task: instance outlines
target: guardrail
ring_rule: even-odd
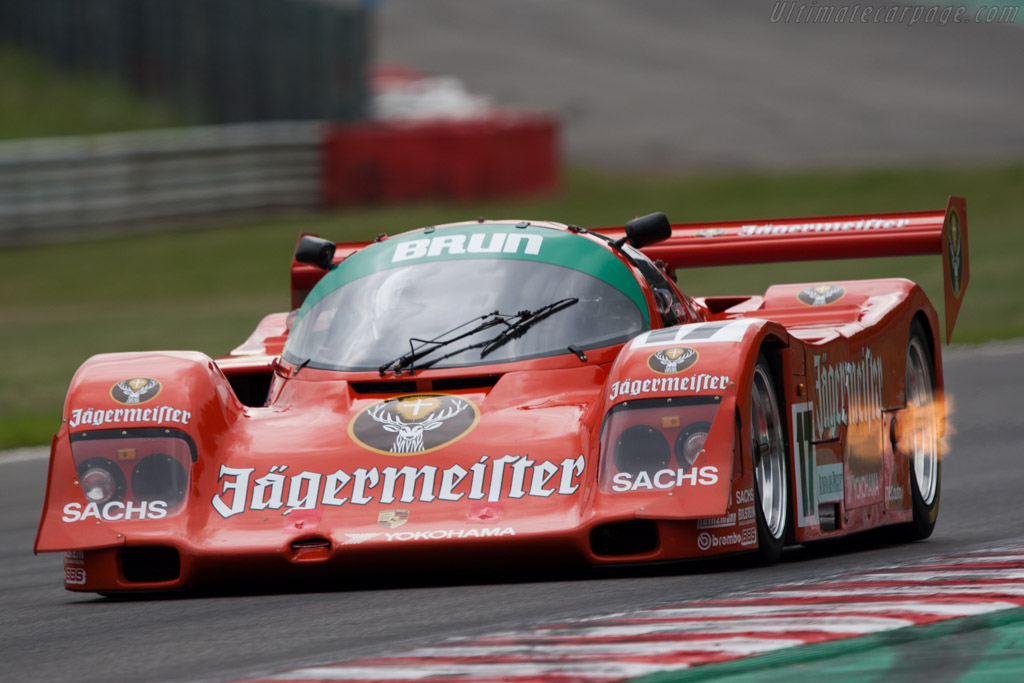
[[[103,135],[80,138],[54,138],[0,143],[0,243],[11,244],[47,241],[102,228],[128,224],[179,223],[230,213],[283,208],[314,208],[322,205],[322,159],[326,125],[320,122],[275,122],[227,125]]]
[[[364,120],[368,114],[370,61],[373,33],[371,3],[352,0],[85,0],[0,0],[0,41],[26,48],[68,71],[103,74],[138,93],[157,98],[195,123],[228,123],[275,120]]]

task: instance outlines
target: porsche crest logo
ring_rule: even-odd
[[[386,399],[372,404],[357,414],[350,424],[349,431],[351,439],[364,448],[382,454],[404,456],[418,455],[439,449],[463,437],[476,426],[480,414],[475,404],[464,398],[447,394],[414,394]]]
[[[659,374],[676,374],[691,368],[697,362],[698,354],[695,349],[688,347],[670,347],[659,351],[649,356],[647,363],[651,370]]]
[[[963,281],[962,262],[962,252],[963,244],[962,233],[957,212],[954,210],[949,213],[949,230],[947,234],[947,246],[950,277],[954,296],[960,297]]]
[[[837,285],[820,285],[807,287],[800,291],[797,296],[798,300],[805,305],[814,306],[822,306],[832,304],[844,297],[846,293],[845,288]]]
[[[382,510],[378,516],[378,524],[382,527],[390,529],[399,527],[403,525],[408,521],[410,510],[406,509]]]
[[[118,403],[125,405],[133,405],[145,403],[155,398],[163,390],[160,382],[151,378],[138,377],[122,380],[111,387],[110,394],[111,398]]]

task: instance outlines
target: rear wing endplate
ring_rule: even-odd
[[[663,261],[671,268],[752,264],[777,262],[942,254],[944,281],[946,342],[949,343],[969,280],[969,269],[966,203],[964,198],[950,196],[945,210],[930,211],[711,223],[673,224],[671,237],[641,250],[651,258]],[[592,230],[615,240],[625,235],[623,227]]]

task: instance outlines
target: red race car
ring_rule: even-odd
[[[78,370],[71,384],[50,458],[48,486],[35,551],[63,551],[66,589],[103,592],[172,589],[216,579],[268,577],[343,577],[380,568],[579,561],[593,565],[664,561],[744,552],[771,563],[786,545],[828,539],[887,525],[909,540],[930,535],[938,513],[944,417],[940,333],[936,312],[920,288],[905,278],[773,285],[763,295],[689,298],[674,285],[674,267],[933,253],[943,254],[947,342],[969,278],[965,201],[953,197],[944,211],[673,226],[659,213],[614,228],[593,230],[547,222],[477,221],[421,229],[366,244],[339,244],[308,235],[300,239],[291,268],[293,312],[267,315],[244,344],[216,361],[195,351],[95,355]]]

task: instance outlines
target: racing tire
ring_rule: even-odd
[[[781,417],[777,393],[770,366],[762,354],[758,359],[752,378],[750,419],[751,433],[751,458],[754,477],[755,511],[758,545],[753,557],[756,564],[772,564],[778,560],[791,533],[792,519],[789,496],[788,455],[785,424]]]
[[[912,502],[913,520],[896,528],[898,540],[915,541],[928,538],[934,530],[939,508],[941,476],[941,457],[938,419],[934,408],[936,395],[934,366],[927,336],[919,320],[915,320],[911,326],[908,344],[906,368],[906,404],[920,409],[911,412],[912,418],[911,424],[901,426],[900,448],[909,448],[909,477]]]

